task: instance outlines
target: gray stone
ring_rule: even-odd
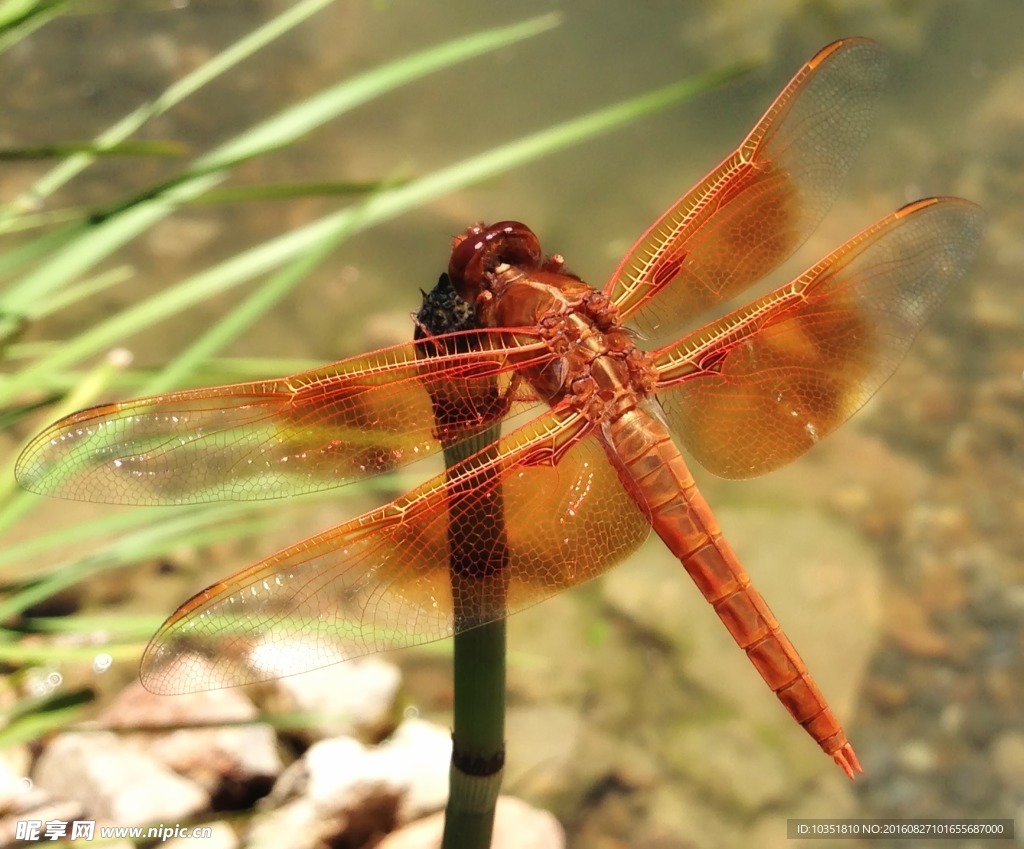
[[[209,806],[209,795],[195,783],[174,773],[155,759],[109,732],[77,732],[61,734],[51,741],[38,760],[34,772],[36,785],[58,798],[74,799],[81,802],[89,815],[115,825],[138,825],[156,822],[173,822],[195,816]]]

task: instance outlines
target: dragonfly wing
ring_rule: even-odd
[[[555,408],[472,457],[388,505],[276,554],[187,601],[159,630],[143,657],[142,678],[148,689],[162,693],[212,689],[306,671],[368,653],[428,642],[501,618],[594,577],[640,545],[651,525],[620,483],[601,446],[580,416]],[[449,544],[449,528],[461,525],[476,529],[457,552]]]
[[[379,351],[278,380],[185,391],[90,408],[56,422],[32,440],[18,459],[15,473],[22,486],[37,493],[87,501],[143,505],[269,499],[324,490],[403,466],[438,450],[441,438],[453,443],[481,431],[531,400],[513,374],[525,362],[551,358],[545,347],[524,331],[477,331],[472,334],[452,334]],[[425,347],[473,335],[485,350],[424,356]],[[430,396],[452,398],[452,413],[444,417],[445,431],[439,433]]]
[[[787,285],[655,354],[660,377],[659,397],[671,427],[694,456],[710,471],[727,478],[751,477],[772,470],[800,456],[856,412],[891,375],[948,286],[965,275],[981,241],[985,217],[979,207],[957,198],[921,200],[885,217]]]
[[[823,49],[797,73],[740,147],[670,208],[644,233],[623,259],[603,291],[618,305],[622,319],[631,319],[640,331],[657,344],[679,335],[682,320],[739,293],[782,263],[814,230],[837,195],[842,180],[866,136],[873,103],[886,75],[887,63],[879,45],[867,39],[845,39]]]

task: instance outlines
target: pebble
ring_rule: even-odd
[[[551,814],[514,797],[503,796],[498,799],[495,816],[494,831],[490,849],[564,849],[566,842],[564,829]],[[377,849],[437,849],[440,843],[444,825],[443,814],[439,813],[404,827],[388,835],[377,845]]]
[[[197,784],[175,773],[112,732],[68,732],[59,735],[48,744],[36,764],[33,775],[36,785],[58,799],[74,799],[81,802],[89,816],[114,825],[140,825],[155,822],[173,822],[193,817],[210,807],[210,796]]]

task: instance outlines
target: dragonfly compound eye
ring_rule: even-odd
[[[502,264],[506,264],[534,269],[540,265],[541,253],[537,237],[525,224],[513,221],[504,221],[488,226],[474,225],[455,241],[449,265],[449,275],[456,292],[466,301],[472,303],[480,292],[488,289],[484,277]]]

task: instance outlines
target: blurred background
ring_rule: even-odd
[[[378,182],[414,180],[531,133],[693,75],[751,62],[752,72],[597,138],[432,197],[337,244],[329,259],[176,382],[193,386],[274,376],[410,339],[410,314],[447,264],[450,238],[472,222],[521,219],[580,276],[599,287],[649,222],[738,144],[800,64],[838,36],[868,35],[886,46],[894,65],[867,143],[830,215],[774,282],[793,276],[877,218],[919,196],[960,195],[984,205],[990,223],[978,262],[922,332],[900,370],[857,417],[805,458],[764,479],[729,484],[693,470],[723,529],[822,687],[860,755],[866,774],[851,785],[788,718],[657,539],[603,579],[511,619],[508,791],[556,813],[573,847],[783,846],[787,817],[1016,817],[1024,812],[1024,295],[1013,269],[1024,263],[1024,6],[1016,0],[917,2],[620,3],[324,2],[321,9],[132,134],[153,148],[101,158],[51,193],[38,187],[70,151],[41,149],[86,143],[297,3],[269,0],[116,3],[83,0],[61,5],[32,32],[10,28],[0,58],[3,95],[0,177],[6,401],[3,571],[6,746],[32,748],[49,732],[87,718],[134,675],[147,635],[190,593],[275,550],[403,491],[408,480],[232,513],[233,532],[211,537],[205,524],[124,557],[109,554],[121,522],[166,521],[167,510],[110,508],[43,500],[16,492],[9,471],[22,442],[58,415],[68,395],[94,380],[95,390],[77,406],[134,396],[187,346],[236,308],[269,272],[211,290],[154,321],[111,328],[94,350],[19,382],[30,366],[165,291],[373,195]],[[282,199],[262,193],[189,198],[112,249],[91,245],[92,261],[37,241],[77,221],[97,225],[259,122],[344,80],[452,39],[556,12],[555,26],[386,92],[278,149],[237,165],[213,192],[272,185],[305,186]],[[403,669],[406,703],[442,725],[450,722],[449,660],[438,647],[389,655]],[[67,711],[29,732],[10,733],[30,701]],[[79,621],[62,639],[31,632],[32,619]],[[132,366],[115,371],[105,357],[115,347],[131,351]],[[97,533],[42,543],[69,527],[93,527]],[[366,184],[368,194],[339,194],[341,184]]]

